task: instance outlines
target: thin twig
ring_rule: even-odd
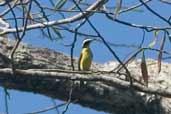
[[[122,14],[121,13],[129,12],[127,11],[132,11],[132,10],[142,6],[144,4],[141,3],[139,3],[135,5],[125,9],[119,11],[121,12],[118,13]],[[144,3],[148,3],[149,2],[153,0],[145,0]]]
[[[170,22],[162,16],[156,12],[145,3],[144,2],[143,0],[139,0],[149,11],[161,19],[167,23],[171,26],[171,22]]]
[[[48,107],[42,110],[37,111],[33,112],[25,113],[23,114],[36,114],[43,113],[48,111],[53,110],[60,107],[64,106],[68,103],[64,103],[57,105]]]
[[[10,9],[13,8],[15,8],[17,6],[17,2],[20,0],[16,0],[11,7],[11,8],[10,8],[8,8],[1,13],[0,16],[1,17],[5,16],[6,15],[12,10]],[[9,3],[8,0],[7,1],[6,3],[8,4]]]
[[[71,87],[69,93],[69,97],[65,108],[61,114],[65,114],[68,109],[72,99],[73,86],[73,80],[71,83]]]
[[[114,20],[113,17],[107,14],[105,14],[107,18],[118,23],[125,25],[130,27],[143,29],[147,31],[148,32],[150,32],[156,30],[170,30],[171,28],[170,26],[162,27],[148,26],[137,24],[131,23],[117,19]]]
[[[55,107],[57,105],[56,101],[53,99],[51,99],[51,100]],[[57,113],[58,114],[60,114],[58,107],[55,108],[55,109]]]
[[[145,37],[146,33],[144,29],[142,29],[143,35],[141,43],[140,42],[139,48],[141,48],[144,43],[145,39]]]
[[[5,99],[5,108],[6,114],[10,114],[9,113],[8,100],[10,98],[9,91],[8,93],[7,88],[4,87],[4,91],[5,95],[3,96],[5,96],[4,101]]]
[[[165,3],[171,5],[171,1],[169,0],[159,0],[160,2]]]
[[[49,19],[48,19],[44,10],[41,6],[41,4],[36,0],[34,0],[35,4],[39,7],[41,11],[40,10],[41,14],[42,12],[43,18],[44,19],[48,22],[49,22]],[[49,36],[50,39],[52,39],[52,37],[49,26],[46,26],[45,24],[45,28],[47,28],[47,32]]]

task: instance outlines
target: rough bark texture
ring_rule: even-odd
[[[37,72],[37,75],[32,75],[26,72],[27,73],[16,72],[15,77],[10,69],[6,69],[11,67],[10,60],[8,58],[10,51],[13,47],[14,42],[1,38],[0,39],[0,85],[6,87],[10,89],[16,89],[21,91],[25,91],[32,92],[45,95],[53,98],[63,100],[67,100],[69,96],[69,92],[71,88],[71,83],[74,82],[72,96],[72,100],[81,105],[92,108],[96,110],[108,112],[115,114],[171,114],[171,99],[157,95],[138,92],[136,88],[131,88],[128,86],[122,86],[122,84],[111,84],[110,81],[103,82],[100,77],[106,77],[111,76],[116,78],[119,75],[113,74],[100,74],[96,76],[98,80],[92,79],[87,79],[94,74],[80,74],[65,72],[71,69],[70,62],[70,57],[61,53],[48,49],[44,48],[40,48],[34,47],[30,45],[25,44],[21,44],[17,50],[15,54],[15,63],[16,68],[21,69],[26,69],[22,71],[33,71],[28,69],[61,69],[62,73],[59,72],[59,70],[55,72],[60,76],[56,77],[49,76],[53,74],[52,72],[48,77],[48,75],[39,76],[40,72]],[[171,80],[170,76],[171,74],[170,69],[171,65],[163,62],[162,70],[160,74],[157,73],[156,61],[152,60],[148,60],[148,69],[150,78],[149,83],[149,88],[153,88],[157,87],[164,90],[170,90]],[[135,61],[129,65],[130,73],[137,79],[141,79],[140,61]],[[103,65],[95,64],[96,68],[92,69],[107,71],[110,70],[119,63],[115,62],[110,62]],[[79,81],[71,81],[72,78],[62,78],[62,76],[71,76],[83,79],[88,80],[86,86],[80,87]],[[77,64],[77,58],[74,61],[75,68]],[[128,85],[130,82],[123,81]],[[124,78],[122,75],[120,78]]]

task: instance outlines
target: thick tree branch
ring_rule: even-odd
[[[109,84],[109,85],[119,87],[128,88],[126,89],[130,88],[130,83],[126,81],[121,80],[117,78],[109,76],[106,76],[109,74],[103,74],[101,75],[87,72],[92,76],[87,76],[85,73],[83,76],[82,71],[80,75],[79,72],[65,71],[56,70],[56,72],[46,72],[39,70],[33,69],[29,70],[22,70],[16,69],[16,73],[15,75],[22,78],[23,77],[29,77],[44,78],[61,79],[71,80],[75,81],[78,80],[89,81],[93,81],[97,82],[98,81]],[[155,94],[166,97],[171,97],[171,91],[165,90],[158,87],[153,88],[149,87],[146,87],[142,85],[135,83],[134,82],[132,86],[135,90],[151,94]],[[6,77],[7,78],[13,77],[13,74],[11,69],[0,69],[1,78]]]

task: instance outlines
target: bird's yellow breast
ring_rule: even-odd
[[[90,48],[83,48],[81,52],[82,56],[81,55],[80,65],[80,69],[83,70],[89,70],[89,68],[90,68],[93,56]]]

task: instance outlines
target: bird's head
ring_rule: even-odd
[[[89,47],[90,43],[95,40],[97,39],[92,39],[88,38],[84,40],[82,44],[82,46],[83,48],[88,47]]]

